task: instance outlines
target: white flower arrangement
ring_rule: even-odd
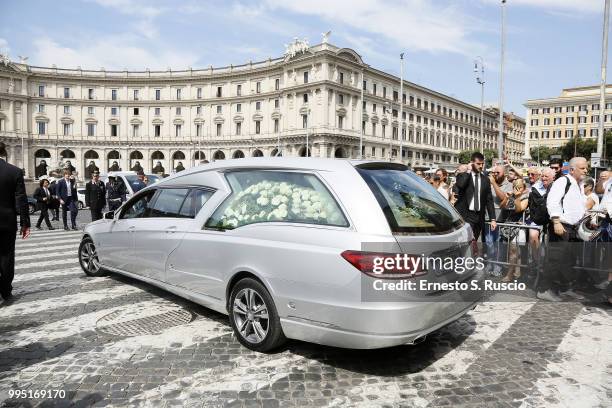
[[[313,189],[286,182],[280,182],[262,181],[245,189],[237,194],[225,209],[217,225],[222,228],[234,228],[242,225],[260,222],[272,221],[305,222],[318,224],[337,225],[343,224],[344,220],[335,203],[329,195],[317,191]]]

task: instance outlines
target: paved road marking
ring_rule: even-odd
[[[41,254],[37,254],[21,256],[16,256],[16,264],[21,264],[22,261],[36,259],[47,259],[59,257],[65,257],[67,258],[71,256],[73,257],[77,254],[78,246],[74,246],[75,249],[70,251],[57,252],[57,249],[55,248],[43,255]]]
[[[129,294],[143,292],[140,288],[128,285],[119,285],[114,287],[106,288],[94,291],[89,291],[57,297],[47,299],[35,300],[28,302],[19,302],[0,308],[0,317],[5,316],[11,316],[27,314],[33,314],[45,311],[49,311],[55,308],[67,307],[79,304],[84,304],[107,299],[111,299]]]
[[[23,249],[38,248],[44,245],[48,250],[53,250],[53,242],[33,242],[28,239],[26,240],[20,240],[16,241],[16,249]],[[81,238],[65,238],[67,239],[57,240],[58,244],[66,245],[67,244],[77,244],[77,245],[81,242]]]
[[[16,249],[16,263],[21,259],[20,255],[25,254],[39,254],[36,256],[44,256],[53,252],[53,251],[57,251],[69,249],[74,249],[75,254],[78,248],[80,241],[71,244],[61,245],[49,245],[51,246],[39,245],[35,248],[21,249]]]
[[[72,254],[72,256],[68,256],[64,259],[52,260],[48,260],[36,262],[25,263],[21,263],[15,266],[15,270],[21,270],[38,267],[47,266],[53,266],[67,264],[78,264],[78,258]]]
[[[61,277],[81,274],[85,275],[83,271],[80,266],[76,267],[64,269],[59,269],[48,271],[37,272],[29,273],[24,273],[16,274],[14,281],[16,283],[21,282],[25,282],[33,280],[38,280],[53,277]],[[60,279],[59,283],[63,282]]]

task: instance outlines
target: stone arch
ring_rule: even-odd
[[[244,153],[241,150],[237,150],[233,153],[232,158],[236,159],[237,158],[243,158],[245,157]]]
[[[197,160],[206,160],[206,156],[204,152],[202,151],[196,151],[194,154],[194,159]]]
[[[337,158],[348,158],[348,155],[343,147],[337,147],[334,152],[334,157]]]
[[[156,174],[166,174],[167,162],[166,164],[165,155],[160,151],[156,151],[151,154],[151,171]]]
[[[213,158],[213,160],[223,160],[225,159],[225,155],[223,151],[219,150],[218,150],[214,153]]]
[[[36,151],[34,155],[35,158],[51,158],[51,155],[49,151],[45,149],[40,149]]]
[[[299,150],[298,155],[300,157],[307,157],[307,153],[306,146],[302,146]],[[308,149],[308,156],[310,157],[312,156],[312,152],[311,149]]]
[[[39,149],[34,153],[35,163],[35,176],[37,179],[48,174],[47,169],[51,164],[51,155],[49,151],[45,149]]]
[[[262,151],[258,149],[255,149],[252,153],[252,157],[263,157],[264,155]]]
[[[181,151],[177,151],[172,155],[173,160],[185,160],[185,154]]]
[[[68,149],[64,149],[60,154],[60,156],[64,159],[75,159],[76,157],[75,153],[72,150]]]
[[[279,150],[276,148],[275,148],[271,151],[270,156],[271,157],[282,157],[282,152],[279,153]]]

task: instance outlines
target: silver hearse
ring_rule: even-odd
[[[229,316],[230,323],[241,343],[252,350],[265,351],[275,348],[288,338],[340,347],[367,349],[414,343],[428,334],[459,318],[472,309],[479,300],[455,301],[449,290],[426,293],[427,299],[412,299],[409,293],[403,294],[402,301],[365,301],[362,289],[377,279],[367,261],[371,253],[364,251],[364,243],[388,244],[397,253],[421,254],[436,247],[470,242],[472,236],[470,228],[448,202],[427,183],[399,164],[329,159],[273,157],[227,160],[199,166],[167,178],[138,192],[119,209],[105,214],[104,219],[87,225],[79,250],[80,263],[86,275],[97,276],[110,271],[142,280]],[[422,273],[418,278],[441,281],[466,280],[467,275]],[[472,278],[482,279],[475,271]]]

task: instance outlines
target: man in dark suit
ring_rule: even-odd
[[[102,210],[106,204],[106,189],[103,182],[99,178],[99,172],[95,170],[92,174],[92,180],[86,184],[86,189],[85,196],[86,204],[90,209],[92,220],[92,222],[102,218]]]
[[[28,204],[25,188],[24,178],[22,170],[6,162],[7,152],[5,144],[0,141],[0,294],[4,300],[10,299],[12,295],[12,283],[14,275],[15,253],[15,235],[17,230],[16,211],[17,205],[19,208],[21,233],[22,239],[28,238],[30,234],[30,222]]]
[[[64,171],[64,178],[57,182],[57,194],[60,199],[60,203],[62,207],[62,218],[64,226],[64,230],[68,230],[67,217],[68,210],[70,212],[72,229],[77,231],[76,223],[76,219],[78,211],[77,202],[78,204],[78,199],[76,185],[76,181],[71,176],[70,170],[66,169]]]
[[[475,242],[484,228],[485,222],[485,209],[491,224],[492,231],[496,228],[495,213],[489,178],[482,174],[484,166],[484,156],[478,152],[474,152],[471,157],[471,161],[468,171],[457,175],[455,186],[457,194],[457,200],[454,206],[467,223],[472,227]]]

